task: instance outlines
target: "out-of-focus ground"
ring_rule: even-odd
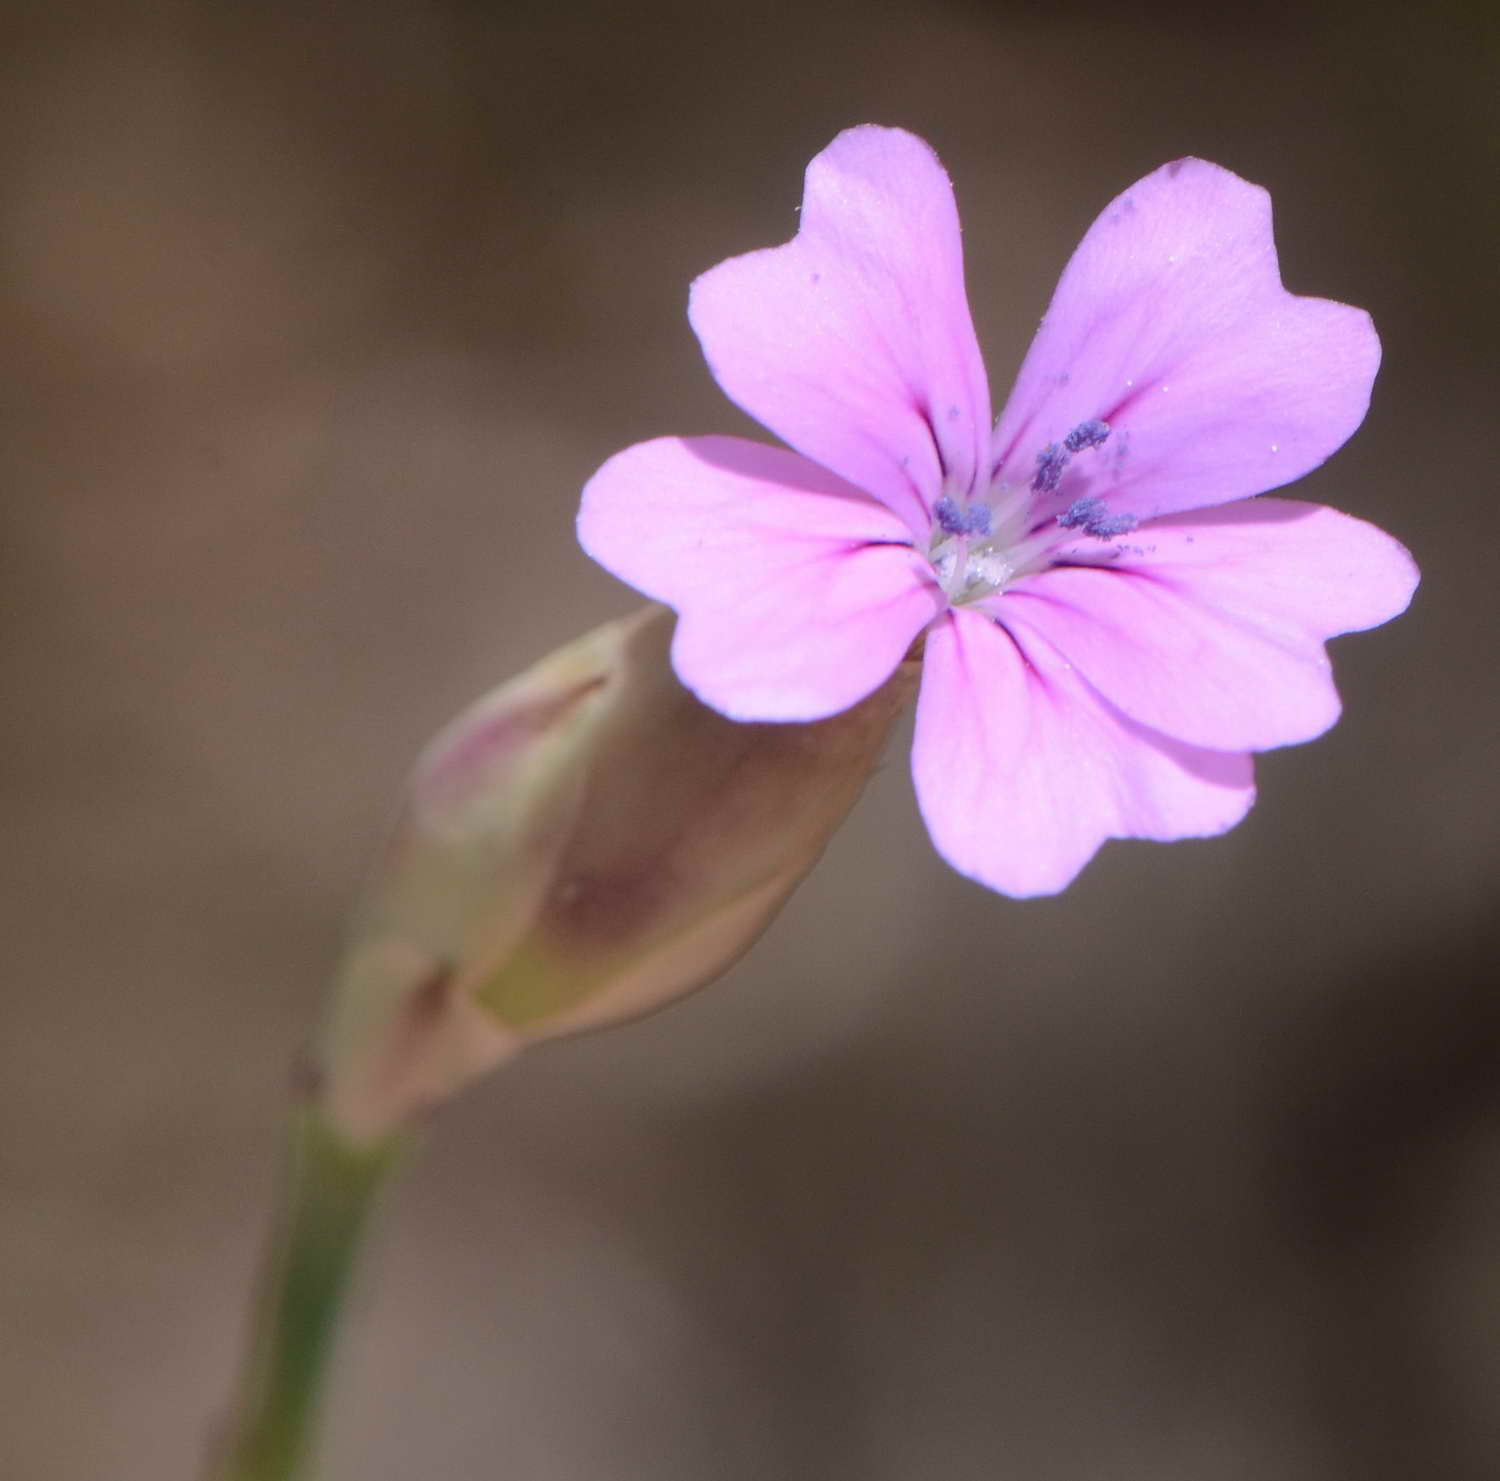
[[[924,4],[573,7],[353,0],[347,4],[11,5],[0,72],[0,426],[3,430],[4,980],[0,1086],[0,1472],[19,1481],[149,1481],[190,1476],[232,1374],[275,1175],[287,1067],[314,1020],[345,910],[415,748],[471,696],[634,599],[576,551],[570,530],[580,483],[615,448],[656,433],[749,430],[711,384],[682,313],[689,278],[726,255],[790,236],[805,160],[850,122],[901,122],[933,140],[958,184],[974,309],[1000,394],[1076,238],[1112,194],[1169,157],[1197,152],[1272,187],[1287,283],[1373,310],[1387,359],[1365,430],[1297,492],[1376,520],[1414,548],[1426,581],[1406,619],[1334,646],[1347,717],[1325,740],[1264,758],[1260,806],[1215,843],[1111,845],[1063,898],[1018,905],[947,872],[920,829],[899,750],[783,920],[726,982],[650,1022],[538,1053],[448,1110],[392,1203],[337,1380],[327,1478],[994,1479],[1037,1481],[1489,1481],[1500,1462],[1500,1016],[1494,987],[1500,842],[1494,29],[1485,9]]]

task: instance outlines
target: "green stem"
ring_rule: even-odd
[[[398,1145],[394,1138],[366,1148],[348,1142],[311,1107],[296,1111],[291,1131],[291,1159],[280,1233],[257,1303],[251,1351],[226,1452],[210,1474],[214,1481],[293,1481],[306,1475],[316,1434],[319,1405],[352,1270],[376,1196],[393,1164]]]

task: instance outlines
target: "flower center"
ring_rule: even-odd
[[[1052,564],[1060,546],[1085,535],[1106,542],[1137,527],[1135,515],[1110,513],[1101,497],[1083,495],[1055,513],[1057,492],[1075,455],[1100,448],[1112,433],[1107,423],[1091,419],[1076,426],[1061,443],[1050,443],[1037,453],[1034,476],[1022,487],[997,478],[981,498],[970,498],[946,488],[936,503],[928,557],[951,604],[964,606],[1001,591],[1016,581]]]

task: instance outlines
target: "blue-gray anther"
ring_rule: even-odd
[[[1103,501],[1096,497],[1085,497],[1077,500],[1066,510],[1055,518],[1059,526],[1066,529],[1085,528],[1090,520],[1103,513]]]
[[[987,505],[977,504],[965,509],[950,497],[944,496],[938,500],[934,507],[934,513],[940,528],[948,535],[988,535],[991,531],[991,511]]]
[[[948,535],[961,535],[969,532],[968,523],[964,512],[952,498],[945,496],[938,500],[934,508],[934,513],[941,529]]]
[[[1055,491],[1071,458],[1070,452],[1055,443],[1050,443],[1037,454],[1037,470],[1031,485],[1032,491],[1038,493],[1050,493]]]
[[[1095,418],[1081,423],[1070,432],[1064,440],[1064,445],[1067,451],[1075,454],[1084,450],[1096,448],[1104,443],[1109,436],[1111,430],[1108,424]]]
[[[1137,517],[1128,513],[1100,515],[1085,525],[1085,533],[1100,539],[1111,539],[1131,532],[1137,528],[1139,521]]]
[[[1085,497],[1077,500],[1065,511],[1057,516],[1058,525],[1066,529],[1081,529],[1087,535],[1101,539],[1109,539],[1132,531],[1139,525],[1138,517],[1128,513],[1112,514],[1105,508],[1102,500],[1096,497]]]

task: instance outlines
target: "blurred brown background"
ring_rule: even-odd
[[[811,882],[747,961],[715,989],[640,1026],[542,1051],[449,1110],[392,1205],[338,1377],[327,1478],[942,1478],[1035,1481],[1477,1481],[1500,1474],[1500,1019],[1492,984],[1500,794],[1496,640],[1496,72],[1491,7],[1310,9],[1082,4],[501,6],[443,0],[8,7],[0,89],[5,921],[0,1076],[0,1473],[24,1481],[188,1478],[228,1386],[275,1175],[287,1068],[315,1016],[345,909],[421,740],[477,692],[634,600],[574,548],[576,490],[606,454],[655,433],[750,430],[707,377],[682,313],[690,277],[725,256],[790,236],[804,162],[848,123],[904,123],[936,144],[959,188],[975,313],[1000,396],[1075,239],[1113,193],[1168,158],[1198,152],[1272,188],[1287,283],[1373,310],[1387,360],[1366,429],[1298,491],[1378,521],[1414,548],[1426,582],[1405,620],[1335,646],[1347,718],[1326,740],[1264,758],[1260,806],[1216,843],[1111,846],[1063,898],[1015,905],[949,874],[925,842],[899,749]]]

